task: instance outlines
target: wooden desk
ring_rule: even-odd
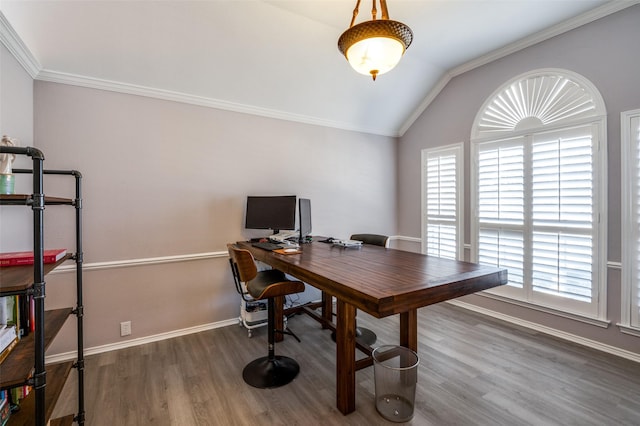
[[[421,307],[506,284],[507,280],[507,270],[460,261],[437,258],[416,253],[363,244],[362,248],[345,248],[318,242],[302,245],[302,254],[282,255],[253,247],[247,242],[238,242],[240,246],[251,251],[255,258],[299,279],[323,291],[323,320],[327,323],[331,322],[331,295],[337,298],[336,326],[337,408],[345,415],[355,410],[355,374],[357,369],[369,366],[371,362],[356,362],[355,316],[357,308],[378,318],[400,313],[400,344],[417,352],[417,309]]]

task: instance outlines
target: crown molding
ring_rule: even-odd
[[[398,132],[400,137],[404,134],[426,109],[441,91],[448,84],[450,80],[457,76],[546,40],[597,20],[619,11],[640,3],[640,0],[613,0],[605,4],[566,21],[548,28],[542,31],[495,50],[473,60],[447,71],[430,91],[423,101],[404,123],[400,128]]]
[[[401,137],[421,115],[452,78],[533,45],[589,23],[639,3],[640,0],[626,0],[622,1],[612,0],[606,4],[576,17],[475,59],[446,72],[429,92],[425,98],[399,129],[395,130],[379,128],[364,128],[343,122],[319,119],[314,117],[214,99],[165,90],[47,70],[43,70],[40,64],[14,30],[0,10],[0,40],[33,79],[148,97],[259,116],[276,119],[345,130],[391,137]]]
[[[115,92],[153,98],[223,110],[294,122],[358,132],[394,137],[398,136],[398,132],[391,132],[387,129],[377,128],[365,128],[354,126],[348,123],[329,120],[324,120],[313,117],[243,104],[166,90],[108,80],[95,78],[48,70],[41,70],[35,78],[37,80],[64,84]]]
[[[35,79],[41,68],[41,66],[7,20],[1,10],[0,12],[0,40],[32,78]]]
[[[393,137],[399,137],[398,132],[383,128],[360,127],[344,122],[319,119],[314,117],[298,114],[294,114],[272,109],[264,108],[194,95],[119,82],[77,75],[44,69],[30,51],[15,31],[2,12],[0,10],[0,40],[34,80],[58,83],[159,99],[223,110],[276,119],[344,130]]]

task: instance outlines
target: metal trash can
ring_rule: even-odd
[[[393,345],[385,345],[373,349],[372,356],[374,363],[374,373],[376,409],[382,417],[393,422],[406,422],[412,419],[414,411],[415,397],[419,359],[415,352],[405,347]]]

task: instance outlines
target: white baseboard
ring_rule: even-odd
[[[640,354],[629,351],[589,339],[576,335],[517,318],[468,303],[457,300],[449,300],[447,303],[485,315],[536,331],[556,337],[594,349],[640,363]]]
[[[186,335],[228,326],[238,324],[238,319],[234,318],[227,320],[181,329],[144,337],[92,347],[84,350],[84,355],[87,356],[111,351],[140,345]],[[71,351],[62,353],[50,355],[45,357],[45,363],[48,364],[72,360],[77,358],[77,351]]]
[[[459,307],[498,319],[536,331],[556,337],[594,349],[640,363],[640,354],[632,352],[569,333],[524,320],[464,302],[456,300],[451,300],[446,302]],[[85,356],[97,354],[144,344],[209,330],[238,324],[238,318],[181,329],[149,336],[89,348],[84,350]],[[73,351],[46,356],[45,361],[48,364],[76,359],[77,353]]]

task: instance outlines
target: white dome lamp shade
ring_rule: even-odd
[[[382,17],[379,21],[375,19],[375,0],[373,0],[373,8],[372,12],[374,19],[353,26],[353,23],[357,15],[360,1],[358,0],[353,16],[350,28],[343,33],[338,41],[338,48],[357,72],[366,75],[371,75],[374,81],[378,75],[386,73],[396,66],[413,39],[413,33],[407,25],[397,21],[389,20],[386,4],[386,0],[381,0]]]

